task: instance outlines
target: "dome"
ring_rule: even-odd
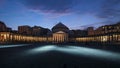
[[[5,22],[0,21],[0,25],[5,26],[7,26],[3,23]]]
[[[52,29],[53,32],[64,31],[64,32],[68,32],[69,30],[69,28],[60,22],[61,23],[56,24]]]
[[[0,33],[2,31],[6,31],[7,29],[6,24],[5,26],[4,22],[0,21]]]

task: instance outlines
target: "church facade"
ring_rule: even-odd
[[[64,43],[68,42],[69,36],[69,28],[63,24],[61,23],[59,23],[53,27],[52,30],[53,36],[52,34],[53,42],[54,43]]]

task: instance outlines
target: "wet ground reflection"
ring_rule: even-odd
[[[119,68],[120,66],[120,52],[115,52],[113,51],[115,48],[112,50],[102,49],[96,48],[85,47],[81,46],[67,45],[63,46],[61,45],[57,46],[59,45],[19,45],[13,46],[13,45],[8,47],[2,48],[0,48],[0,66],[2,68]]]

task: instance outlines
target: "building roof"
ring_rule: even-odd
[[[60,21],[59,23],[55,25],[52,29],[53,32],[60,31],[66,31],[70,29],[62,23]]]
[[[0,25],[7,26],[3,23],[5,22],[0,21]]]
[[[69,29],[68,27],[63,24],[64,23],[59,22],[59,23],[55,25],[52,29],[56,29],[60,28]]]
[[[61,34],[66,33],[63,31],[57,31],[59,32],[55,32]]]

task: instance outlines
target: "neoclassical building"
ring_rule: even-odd
[[[64,43],[68,42],[69,30],[69,28],[60,22],[61,23],[59,23],[52,28],[53,36],[52,35],[53,41],[53,43]]]
[[[34,35],[30,34],[26,33],[28,34],[22,34],[18,32],[20,31],[16,32],[12,31],[4,30],[6,26],[5,24],[1,22],[0,24],[1,28],[0,26],[1,30],[0,33],[0,43],[22,43],[20,42],[25,43],[37,43],[35,42],[42,43],[72,43],[70,42],[75,43],[97,43],[95,42],[100,43],[105,43],[109,44],[107,43],[112,44],[110,43],[120,44],[120,23],[115,24],[111,25],[107,25],[103,26],[100,27],[95,30],[91,27],[90,27],[86,30],[70,30],[67,26],[60,22],[54,26],[53,27],[51,30],[47,29],[45,29],[42,31],[39,32],[43,32],[42,35]]]

